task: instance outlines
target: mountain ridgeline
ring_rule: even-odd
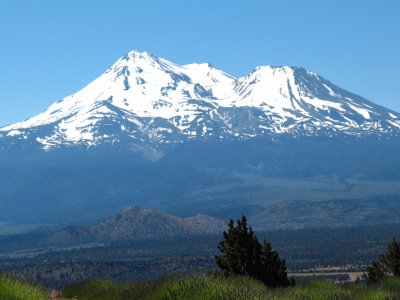
[[[0,129],[2,148],[16,147],[20,144],[28,144],[48,150],[71,146],[93,147],[103,144],[120,144],[134,151],[142,152],[148,159],[159,160],[163,153],[155,152],[156,145],[180,143],[190,140],[210,141],[254,139],[258,137],[303,136],[335,136],[340,135],[363,136],[385,136],[400,135],[400,114],[382,107],[338,87],[315,73],[299,67],[276,67],[268,66],[258,67],[243,78],[235,78],[208,64],[192,64],[180,66],[146,52],[132,51],[118,61],[103,74],[80,91],[63,99],[52,105],[42,113],[27,120]]]
[[[240,207],[245,211],[255,206],[267,207],[278,202],[297,200],[308,201],[338,199],[361,199],[388,194],[400,195],[400,114],[342,89],[315,73],[300,67],[259,66],[244,77],[236,78],[208,64],[191,64],[180,66],[146,52],[132,51],[121,58],[104,73],[81,90],[56,102],[40,114],[21,122],[0,128],[0,222],[34,223],[81,224],[107,217],[131,205],[160,210],[184,217],[206,210]]]

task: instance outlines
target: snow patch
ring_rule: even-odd
[[[16,136],[23,134],[21,131],[17,130],[12,130],[8,132],[7,135],[7,136],[11,137]]]
[[[369,111],[363,108],[359,107],[358,107],[354,105],[349,104],[349,107],[353,110],[357,112],[357,113],[361,115],[366,119],[371,119],[371,117]]]

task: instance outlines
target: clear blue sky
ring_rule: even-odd
[[[398,92],[400,85],[400,1],[369,0],[305,1],[207,0],[144,0],[140,1],[106,0],[37,0],[33,1],[3,0],[0,5],[0,125],[15,122],[39,113],[52,103],[80,89],[103,72],[117,59],[132,49],[151,52],[179,64],[195,62],[209,62],[235,76],[242,76],[258,65],[289,65],[302,66],[319,73],[338,85],[384,106],[400,111],[400,98]]]

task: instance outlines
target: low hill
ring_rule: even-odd
[[[47,241],[54,243],[96,242],[105,241],[119,241],[141,239],[155,239],[167,237],[182,236],[204,235],[218,233],[223,231],[225,224],[221,221],[209,216],[201,215],[185,218],[176,217],[159,211],[134,207],[129,207],[112,217],[96,224],[85,227],[68,227],[50,236]]]

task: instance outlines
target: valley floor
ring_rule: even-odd
[[[0,272],[5,272],[26,280],[36,282],[50,289],[61,289],[74,283],[97,278],[109,278],[120,283],[138,280],[152,280],[169,276],[183,276],[196,273],[204,273],[216,269],[214,257],[217,253],[216,246],[221,238],[220,235],[191,238],[179,238],[163,240],[154,240],[68,246],[48,249],[44,248],[37,248],[22,251],[22,246],[29,249],[29,245],[13,244],[9,241],[0,243]],[[297,282],[305,282],[315,279],[326,279],[341,283],[355,281],[365,270],[366,265],[377,258],[379,254],[383,252],[388,242],[394,236],[399,237],[400,228],[399,224],[358,227],[354,228],[312,229],[285,231],[257,232],[261,239],[266,238],[286,261],[291,276],[295,277]]]

